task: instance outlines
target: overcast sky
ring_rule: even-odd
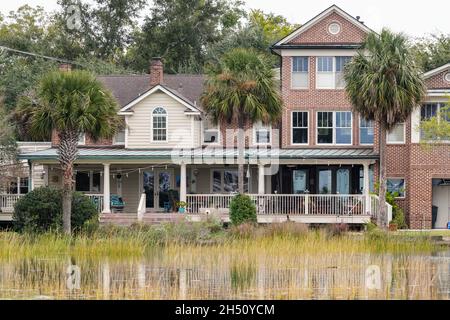
[[[303,23],[310,19],[334,3],[336,4],[353,16],[361,16],[361,19],[370,27],[375,30],[379,30],[384,26],[398,32],[404,32],[410,35],[417,37],[436,32],[442,32],[450,34],[450,0],[442,0],[410,1],[404,0],[313,0],[309,1],[293,0],[244,0],[248,8],[256,8],[282,15],[286,17],[291,23]],[[15,9],[24,4],[28,4],[32,6],[40,5],[49,11],[57,8],[56,0],[10,0],[6,1],[1,1],[0,10],[3,14]]]

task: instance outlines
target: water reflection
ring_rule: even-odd
[[[162,251],[153,253],[144,259],[138,260],[115,261],[73,260],[65,258],[51,259],[32,259],[0,262],[0,299],[43,299],[47,298],[58,299],[450,299],[450,253],[440,253],[431,256],[355,255],[315,255],[283,258],[264,255],[242,259],[237,259],[225,252],[218,256],[204,255],[198,259],[181,255],[174,258]],[[72,275],[67,273],[68,267],[77,265],[80,275],[79,279],[68,279]],[[76,282],[76,286],[69,285]]]

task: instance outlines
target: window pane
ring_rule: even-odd
[[[292,74],[292,88],[308,88],[309,78],[308,73],[306,72],[295,72],[293,73]]]
[[[294,170],[293,173],[293,193],[295,194],[304,193],[306,190],[307,173],[306,170]]]
[[[270,143],[270,131],[266,129],[260,129],[256,130],[256,143]]]
[[[293,57],[293,72],[308,72],[309,68],[308,67],[308,57]]]
[[[321,72],[333,72],[333,57],[318,57],[318,71]]]
[[[116,144],[124,144],[125,142],[125,130],[122,130],[118,132],[115,137],[114,140]]]
[[[437,104],[426,104],[421,107],[421,120],[424,121],[436,116],[437,112],[438,106]]]
[[[321,144],[332,144],[333,142],[333,130],[332,128],[328,129],[323,129],[319,128],[318,131],[318,143]]]
[[[330,170],[320,170],[319,173],[319,194],[331,194],[332,192],[332,171]]]
[[[224,171],[224,192],[237,192],[238,190],[238,172],[236,171]]]
[[[374,140],[374,126],[373,121],[369,120],[367,120],[361,117],[360,120],[360,143],[363,144],[373,144]]]
[[[337,186],[336,184],[337,191],[336,189],[337,194],[349,194],[350,192],[350,185],[349,187],[350,181],[350,173],[349,169],[338,169],[336,179],[337,177]]]
[[[387,135],[387,141],[393,143],[404,143],[405,141],[405,134],[404,129],[405,124],[403,123],[396,125]]]
[[[213,193],[218,193],[222,192],[222,184],[221,171],[214,170],[213,173]]]
[[[77,172],[76,177],[76,191],[87,192],[91,191],[90,190],[90,182],[89,173],[85,172]]]
[[[93,176],[93,189],[90,191],[95,192],[100,192],[100,179],[101,181],[100,173],[94,173]]]
[[[204,133],[204,142],[207,143],[215,143],[219,142],[218,138],[219,134],[218,130],[211,129],[209,130],[205,130]]]
[[[398,197],[404,197],[405,195],[405,180],[403,179],[387,179],[387,189],[391,194],[395,194]]]
[[[308,129],[306,128],[293,128],[293,143],[296,144],[307,144],[308,142]]]
[[[346,64],[350,61],[352,57],[348,56],[343,56],[341,57],[336,57],[336,71],[339,72],[343,72]]]
[[[336,128],[336,144],[351,144],[351,137],[352,129],[350,128]]]

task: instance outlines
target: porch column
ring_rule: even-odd
[[[186,202],[187,196],[187,175],[186,173],[187,167],[186,165],[183,161],[180,166],[180,201]]]
[[[103,209],[102,213],[107,214],[111,213],[110,206],[110,164],[105,162],[104,166],[103,177],[103,186],[104,194],[103,205]]]
[[[259,164],[258,169],[258,194],[265,194],[265,181],[264,166],[263,164]]]
[[[20,195],[21,193],[20,185],[21,183],[21,178],[19,177],[17,177],[17,195]]]
[[[369,165],[368,163],[364,163],[363,165],[364,175],[364,183],[363,190],[365,198],[366,213],[370,213],[371,210],[370,205],[370,198],[369,194],[370,190],[369,175]]]

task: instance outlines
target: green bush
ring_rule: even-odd
[[[239,194],[232,199],[230,205],[230,217],[232,225],[239,225],[243,223],[252,222],[256,223],[257,221],[256,207],[251,199],[248,195],[243,195]]]
[[[27,194],[17,202],[14,208],[13,221],[15,230],[19,231],[38,232],[54,231],[59,232],[62,228],[62,191],[57,189],[44,187],[35,190]],[[98,213],[96,207],[89,198],[78,192],[73,192],[71,223],[73,230],[80,230],[89,221],[95,221]]]

